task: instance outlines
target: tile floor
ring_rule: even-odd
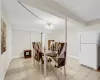
[[[5,79],[3,80],[100,80],[100,72],[97,72],[93,70],[79,65],[78,61],[74,59],[70,58],[69,57],[67,61],[66,78],[63,73],[63,69],[60,69],[58,70],[49,65],[51,67],[48,67],[48,76],[46,77],[43,76],[43,68],[41,72],[40,73],[39,66],[34,66],[33,64],[33,60],[32,58],[28,59],[19,58],[17,59],[13,59],[10,64],[7,72],[5,76]]]

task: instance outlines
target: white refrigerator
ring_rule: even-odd
[[[84,65],[88,67],[90,67],[96,70],[97,70],[100,63],[98,62],[100,62],[100,58],[97,56],[100,56],[99,53],[98,49],[99,45],[99,33],[97,32],[82,32],[80,36],[80,57],[79,61],[80,59],[80,64]]]

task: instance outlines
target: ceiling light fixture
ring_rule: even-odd
[[[52,24],[53,23],[47,23],[45,27],[45,28],[49,29],[53,29],[54,28]]]
[[[53,29],[54,28],[52,24],[52,23],[49,22],[41,18],[31,11],[26,7],[19,1],[18,2],[19,4],[26,9],[26,10],[39,19],[47,23],[45,27],[45,28],[49,29]]]

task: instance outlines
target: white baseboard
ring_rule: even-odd
[[[8,63],[6,68],[5,69],[4,74],[3,72],[2,76],[0,80],[4,80],[5,75],[6,75],[7,70],[12,59],[13,58],[11,58]]]
[[[79,60],[79,57],[73,56],[72,55],[68,55],[68,57]]]

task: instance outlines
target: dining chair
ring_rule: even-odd
[[[33,56],[34,58],[34,62],[37,69],[38,65],[39,63],[40,71],[41,73],[41,69],[44,62],[43,57],[43,53],[41,51],[41,43],[39,42],[35,42],[34,44],[33,42],[33,47],[35,51],[35,55]]]
[[[54,51],[55,46],[55,42],[52,42],[50,46],[50,50],[53,51]]]
[[[57,56],[55,57],[50,57],[53,62],[55,63],[54,66],[56,69],[56,73],[57,75],[57,70],[63,67],[64,67],[64,75],[66,75],[66,70],[65,66],[66,62],[66,54],[67,44],[65,43],[59,43],[58,47]]]
[[[65,68],[66,62],[66,54],[67,44],[65,43],[61,43],[60,50],[59,50],[57,63],[58,63],[56,67],[57,68],[59,69],[60,68],[64,67],[64,74],[66,77],[66,66]]]

